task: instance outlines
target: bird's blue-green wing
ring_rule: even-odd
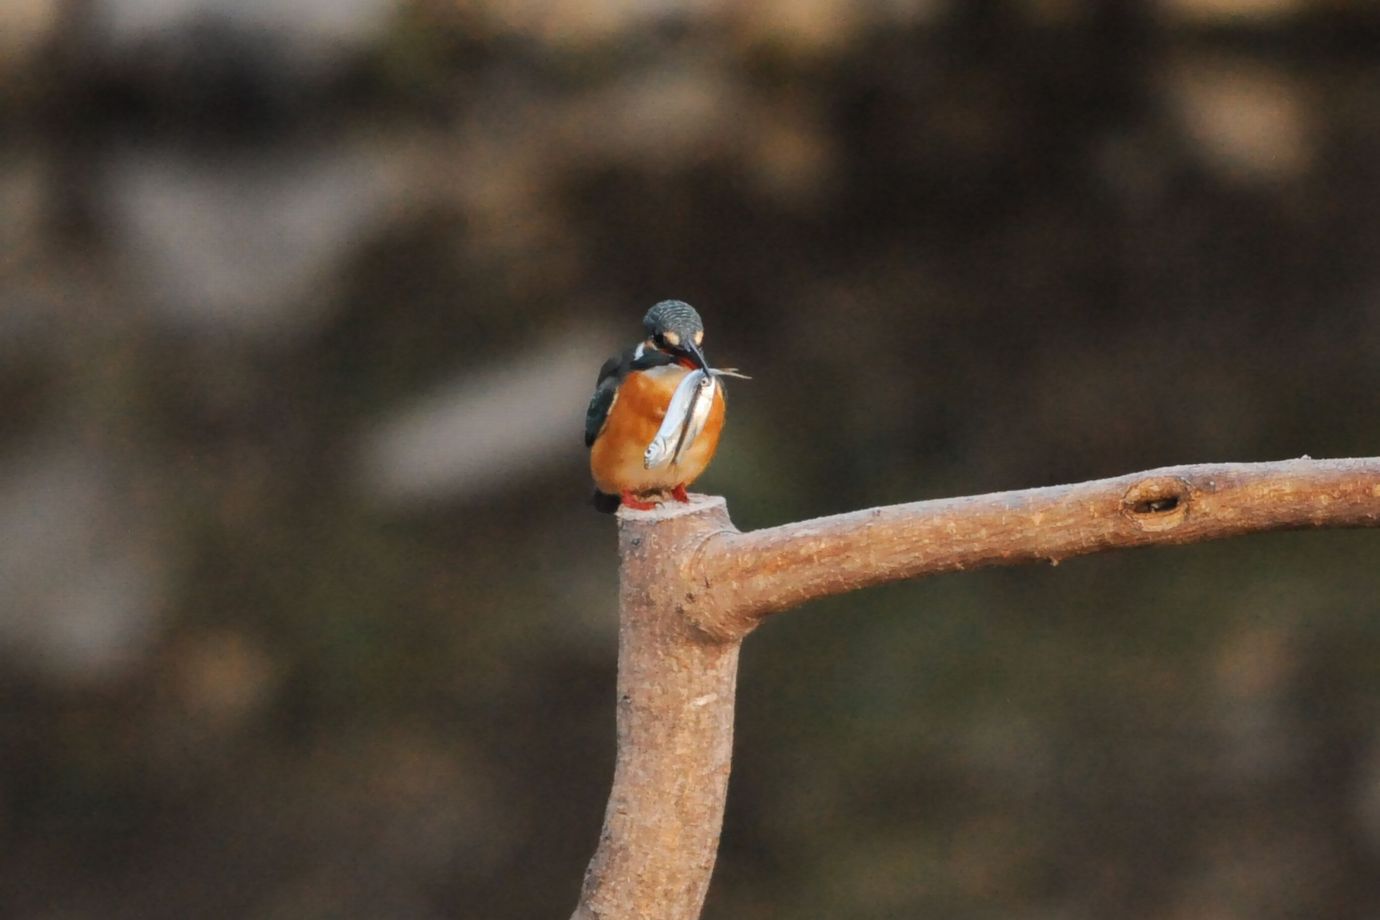
[[[596,387],[587,409],[585,428],[585,445],[591,447],[603,429],[616,398],[618,388],[628,373],[673,363],[673,359],[657,351],[636,349],[632,348],[619,355],[607,360],[601,368]]]
[[[627,371],[620,372],[627,360],[627,355],[619,355],[608,359],[601,367],[595,390],[587,409],[585,428],[585,443],[587,447],[592,446],[605,424],[616,396],[618,386]]]

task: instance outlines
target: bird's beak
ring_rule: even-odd
[[[709,367],[705,358],[699,346],[695,344],[693,340],[687,338],[684,342],[684,349],[689,353],[700,369],[708,371]]]

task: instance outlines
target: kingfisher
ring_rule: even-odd
[[[704,326],[698,312],[684,301],[668,300],[655,304],[642,319],[646,338],[603,364],[586,415],[585,435],[595,487],[594,504],[599,511],[611,513],[621,505],[638,510],[651,510],[668,495],[679,502],[690,501],[685,488],[705,471],[717,448],[725,418],[725,398],[719,376],[742,376],[733,371],[709,368],[703,353]]]

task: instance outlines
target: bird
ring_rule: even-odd
[[[690,501],[685,488],[705,471],[717,449],[725,418],[724,390],[715,377],[722,372],[709,368],[703,353],[704,327],[698,311],[681,300],[666,300],[653,305],[643,318],[644,339],[603,363],[586,415],[585,442],[590,451],[590,466],[595,486],[594,505],[599,510],[610,514],[620,506],[638,510],[651,510],[668,495],[679,502]],[[698,371],[700,381],[713,381],[712,398],[702,429],[674,453],[670,462],[651,465],[652,447],[685,375]]]

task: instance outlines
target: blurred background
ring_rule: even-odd
[[[18,918],[515,918],[567,916],[596,841],[613,765],[616,523],[590,510],[582,414],[602,359],[637,338],[646,307],[673,296],[701,308],[712,362],[742,368],[720,457],[698,487],[725,495],[742,529],[877,504],[1084,480],[1176,463],[1380,454],[1380,10],[1364,0],[758,0],[6,0],[0,7],[0,915]],[[822,602],[767,624],[744,647],[735,775],[708,918],[1375,918],[1380,906],[1380,533],[1278,535],[942,577]]]

